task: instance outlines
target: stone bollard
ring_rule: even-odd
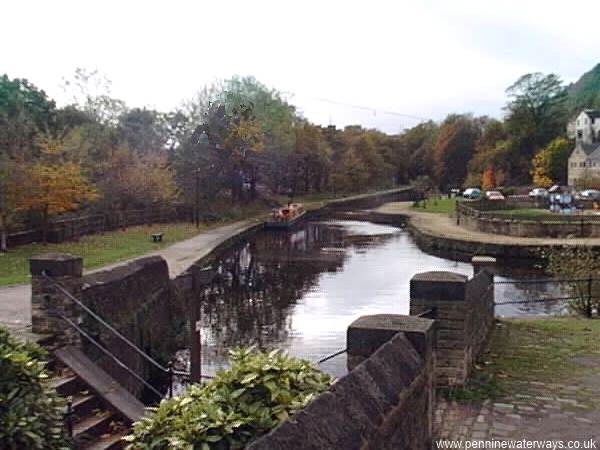
[[[427,272],[414,275],[410,282],[410,315],[417,315],[434,308],[436,323],[436,340],[434,348],[435,360],[436,383],[441,386],[456,385],[464,383],[470,371],[472,360],[469,335],[470,319],[470,312],[467,295],[468,278],[463,275],[450,272]]]
[[[435,322],[430,319],[412,316],[388,314],[379,314],[377,315],[362,316],[354,321],[347,329],[347,345],[348,367],[349,371],[374,354],[380,347],[389,342],[398,334],[403,334],[407,341],[407,350],[412,346],[422,359],[424,366],[424,387],[420,395],[427,399],[423,419],[426,419],[429,438],[433,432],[433,414],[435,403],[434,347],[435,337]],[[401,379],[405,376],[405,363],[401,359],[394,359],[394,364]]]
[[[347,342],[348,370],[351,370],[374,353],[379,348],[399,332],[403,332],[419,354],[424,357],[432,349],[433,339],[433,321],[425,318],[391,314],[380,314],[374,315],[362,316],[354,321],[347,329]]]
[[[62,292],[50,281],[42,275],[46,274],[77,298],[81,300],[83,261],[81,257],[68,254],[50,253],[30,258],[29,262],[32,279],[32,294],[31,298],[32,330],[35,333],[54,335],[60,344],[66,345],[71,344],[80,345],[80,337],[78,332],[61,318],[55,316],[52,312],[59,312],[79,325],[81,321],[80,307]]]
[[[496,258],[489,256],[473,256],[471,260],[473,267],[473,274],[476,275],[485,269],[491,274],[496,264]]]

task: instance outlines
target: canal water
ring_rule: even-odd
[[[210,375],[227,366],[229,348],[253,345],[263,349],[280,348],[295,356],[315,362],[344,348],[346,343],[346,330],[349,324],[361,315],[384,313],[409,314],[409,281],[416,273],[435,270],[451,271],[471,276],[473,270],[471,264],[433,256],[422,252],[405,230],[392,226],[354,221],[307,222],[293,231],[261,231],[232,246],[216,257],[213,266],[218,272],[217,279],[209,289],[197,295],[202,302],[201,317],[202,373]],[[556,305],[538,304],[498,306],[496,315],[512,316],[556,313]],[[531,298],[532,293],[520,285],[500,285],[495,288],[496,302]],[[537,278],[543,275],[531,269],[526,270],[499,266],[495,280],[502,281]],[[320,365],[321,369],[339,377],[346,372],[346,355],[340,355]],[[189,350],[178,352],[178,359],[185,364],[189,360]],[[552,288],[536,285],[536,293]]]

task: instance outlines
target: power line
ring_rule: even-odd
[[[392,115],[412,119],[421,122],[432,120],[432,119],[420,116],[382,109],[368,106],[354,104],[342,102],[335,100],[319,97],[311,97],[300,95],[300,97],[304,97],[308,99],[336,105],[345,107],[355,109],[363,110],[371,112],[376,116],[378,112],[387,115]],[[296,97],[297,95],[291,92],[290,97]]]

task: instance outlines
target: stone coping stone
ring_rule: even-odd
[[[421,355],[424,355],[428,347],[431,343],[431,335],[433,331],[434,321],[429,319],[412,316],[389,314],[372,315],[362,316],[355,320],[347,329],[347,350],[349,355],[368,357],[372,355],[377,349],[390,340],[399,332],[403,333]]]
[[[30,273],[34,276],[40,276],[45,270],[51,277],[68,276],[81,276],[83,271],[83,258],[81,257],[66,253],[47,253],[29,258],[30,266]]]
[[[410,281],[410,299],[421,299],[431,301],[464,301],[466,297],[466,288],[468,281],[468,277],[464,275],[451,272],[441,271],[431,271],[414,275]]]
[[[124,279],[129,277],[140,271],[153,267],[156,267],[160,272],[161,266],[165,266],[162,270],[166,274],[168,274],[167,262],[159,255],[140,258],[109,269],[91,273],[84,276],[84,288],[88,288],[96,285],[100,285]]]

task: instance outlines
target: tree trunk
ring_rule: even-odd
[[[45,246],[47,244],[48,230],[48,213],[47,208],[43,211],[42,220],[42,242]]]
[[[1,217],[0,215],[0,252],[6,252],[7,250],[7,236],[8,232],[7,228],[8,228],[7,224],[8,222],[6,216],[2,215]]]

